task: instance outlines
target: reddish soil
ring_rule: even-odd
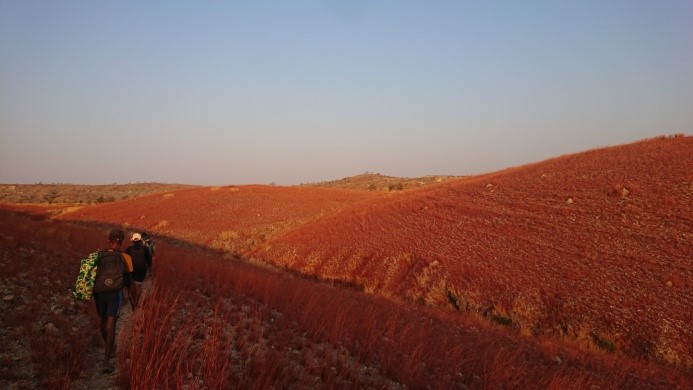
[[[376,293],[480,314],[530,334],[552,334],[581,340],[628,355],[691,367],[693,363],[693,293],[693,136],[651,140],[552,159],[544,162],[402,194],[396,198],[372,202],[294,229],[251,254],[265,261],[324,278],[352,282]]]
[[[194,243],[310,275],[355,284],[367,292],[403,301],[413,301],[439,308],[479,315],[528,335],[554,335],[640,359],[693,367],[691,316],[693,273],[690,262],[693,251],[693,137],[662,138],[590,151],[494,173],[407,191],[383,192],[296,187],[251,186],[191,189],[89,207],[61,215],[58,219],[116,224]]]

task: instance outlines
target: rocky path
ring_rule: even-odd
[[[116,345],[118,349],[115,356],[112,359],[112,363],[115,369],[111,374],[105,374],[101,372],[101,362],[103,358],[104,350],[104,342],[92,343],[88,351],[89,361],[95,362],[83,374],[77,382],[72,384],[74,389],[87,390],[97,390],[120,389],[119,379],[121,372],[121,366],[129,364],[126,351],[129,349],[127,333],[132,331],[133,323],[137,313],[133,311],[129,303],[127,296],[122,307],[120,315],[116,324]],[[151,279],[147,279],[143,285],[141,299],[146,296],[151,287]]]

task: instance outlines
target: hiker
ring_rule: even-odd
[[[148,248],[143,244],[142,235],[135,232],[130,240],[132,243],[125,251],[131,258],[133,267],[132,278],[134,282],[133,289],[135,302],[139,302],[142,288],[142,284],[146,276],[148,268],[151,266],[152,260],[151,254]]]
[[[94,285],[94,298],[97,312],[101,320],[100,328],[102,337],[105,343],[105,353],[102,368],[102,373],[111,373],[115,369],[110,363],[111,356],[115,351],[115,336],[116,322],[123,299],[123,290],[126,286],[130,294],[130,301],[133,311],[138,306],[134,299],[130,281],[131,275],[133,270],[131,257],[120,251],[125,235],[121,229],[114,229],[108,234],[108,250],[100,252]]]
[[[153,260],[155,253],[156,241],[150,238],[146,232],[142,232],[141,234],[141,238],[143,242],[143,245],[148,249],[150,254],[150,258],[148,264],[148,272],[151,276],[152,270],[152,266]]]

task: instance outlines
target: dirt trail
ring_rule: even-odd
[[[94,362],[87,371],[82,374],[79,380],[73,383],[71,387],[75,389],[92,390],[120,389],[119,381],[121,360],[122,352],[129,349],[127,333],[132,331],[135,315],[129,303],[129,299],[125,298],[121,312],[116,324],[116,345],[118,350],[112,359],[112,363],[115,370],[109,374],[105,374],[101,372],[101,363],[103,359],[104,350],[104,346],[103,342],[92,344],[88,351],[88,360]],[[142,296],[139,298],[141,303],[151,289],[152,282],[149,276],[142,285]],[[124,363],[129,365],[129,359]]]

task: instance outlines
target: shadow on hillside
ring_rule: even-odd
[[[474,384],[474,388],[514,385],[524,387],[540,383],[546,388],[573,383],[619,388],[637,388],[636,384],[648,383],[653,388],[673,388],[689,380],[686,373],[667,368],[610,356],[596,355],[568,346],[559,346],[546,340],[528,340],[499,328],[411,305],[395,304],[383,298],[365,294],[354,286],[312,278],[261,264],[256,264],[239,257],[173,237],[164,235],[155,237],[172,256],[181,256],[170,271],[171,276],[160,286],[170,288],[174,297],[182,291],[196,296],[191,305],[199,312],[200,303],[215,305],[229,297],[250,297],[268,306],[286,318],[289,325],[295,324],[299,335],[335,345],[344,345],[364,362],[380,367],[387,376],[416,389],[433,383],[433,388],[458,387],[462,384]],[[73,221],[57,221],[48,224],[52,240],[46,243],[58,249],[74,237],[60,234],[60,226],[100,231],[89,236],[104,237],[110,229],[117,228],[132,231],[129,227],[106,223]],[[1,213],[12,213],[35,221],[50,220],[49,216],[5,211],[0,207]],[[261,348],[258,337],[247,340],[249,348],[255,350]],[[75,248],[91,249],[92,241],[82,241]],[[294,348],[286,351],[294,359]],[[181,310],[182,315],[189,315],[192,311]],[[204,317],[209,317],[212,312],[204,311]],[[266,349],[258,358],[269,354]],[[255,315],[249,307],[246,314]],[[284,363],[278,354],[276,362]],[[278,336],[285,333],[282,327]]]
[[[212,248],[175,237],[164,234],[158,234],[154,235],[150,234],[158,243],[162,242],[173,247],[190,252],[210,257],[222,259],[255,268],[259,270],[286,275],[321,284],[350,290],[359,293],[363,292],[361,286],[350,282],[338,280],[326,280],[314,275],[306,275],[294,270],[286,268],[280,268],[268,263],[262,263],[250,260],[238,255],[229,253],[219,249]],[[56,223],[65,223],[80,227],[100,230],[104,232],[104,237],[111,229],[121,229],[127,232],[130,231],[135,232],[139,230],[115,224],[92,222],[88,222],[76,220],[62,220]],[[50,219],[50,215],[36,215],[29,213],[28,215],[37,220],[46,219]]]

